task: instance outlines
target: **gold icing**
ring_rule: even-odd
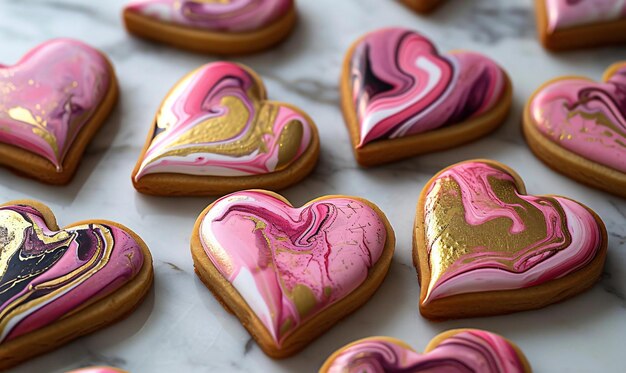
[[[102,234],[104,242],[100,240],[101,236],[97,235],[98,241],[95,254],[90,260],[71,272],[60,277],[32,286],[21,296],[10,303],[7,307],[0,311],[0,332],[5,330],[12,319],[61,295],[83,282],[103,268],[109,261],[114,244],[112,234],[109,229],[101,225],[93,225],[93,231],[99,230]],[[42,228],[14,210],[6,210],[0,210],[0,232],[6,232],[6,238],[1,242],[0,255],[3,255],[0,261],[1,272],[3,276],[8,266],[8,260],[21,249],[23,240],[27,229],[32,228],[37,238],[45,244],[57,243],[57,247],[63,245],[69,245],[76,236],[76,232],[68,231],[62,231],[54,232],[49,236],[44,233]],[[32,294],[42,289],[53,288],[58,287],[45,295],[26,301]],[[65,315],[66,317],[86,307],[98,299],[94,298],[80,307]],[[89,225],[73,227],[73,230],[89,229]],[[25,281],[29,278],[23,277],[19,281]]]
[[[287,294],[288,297],[293,303],[296,307],[301,318],[305,317],[314,309],[317,304],[317,300],[314,294],[310,288],[305,285],[301,284],[297,284],[290,293]]]
[[[478,225],[471,225],[466,221],[460,186],[451,176],[437,180],[427,198],[425,234],[427,244],[430,249],[430,261],[431,275],[428,293],[429,295],[437,281],[460,259],[469,254],[475,254],[483,251],[497,254],[496,260],[511,270],[520,257],[531,249],[536,249],[536,244],[547,237],[547,223],[542,211],[518,196],[513,182],[491,177],[489,183],[496,197],[509,206],[513,206],[525,229],[518,233],[509,233],[513,223],[508,217],[498,217]],[[557,201],[549,197],[543,197],[541,203],[555,208],[562,217],[562,231],[567,236],[560,240],[556,238],[543,244],[561,243],[555,250],[560,250],[568,246],[571,241],[565,222],[564,212]],[[482,260],[480,255],[473,258],[466,258],[463,263],[470,263],[474,260]],[[487,197],[483,203],[488,203]]]
[[[304,125],[301,121],[293,120],[286,124],[280,134],[274,133],[274,127],[280,106],[264,100],[264,92],[256,82],[246,93],[249,103],[235,95],[225,96],[221,98],[219,105],[224,108],[224,114],[203,120],[175,138],[172,142],[166,142],[171,130],[179,121],[173,110],[175,103],[193,81],[193,72],[180,81],[165,99],[156,117],[156,127],[162,130],[153,138],[153,143],[163,139],[165,144],[162,150],[152,155],[143,162],[144,167],[163,158],[170,157],[184,157],[199,153],[210,153],[233,157],[242,157],[255,153],[266,153],[271,150],[267,148],[267,138],[278,136],[278,160],[275,170],[284,169],[294,160],[298,152],[304,133]],[[248,105],[252,106],[251,110]]]
[[[250,119],[249,113],[243,101],[233,95],[222,98],[221,104],[229,108],[224,116],[214,117],[195,125],[166,147],[168,149],[149,161],[152,162],[168,156],[186,156],[196,153],[212,153],[237,157],[248,155],[256,151],[263,153],[268,151],[263,136],[273,135],[273,126],[278,110],[276,106],[269,104],[261,105],[254,101],[255,110],[258,114],[256,118]],[[242,134],[236,141],[227,140]],[[156,137],[167,136],[167,130]],[[215,145],[201,145],[205,143],[216,143],[223,142]],[[158,126],[163,128],[161,121],[157,119]],[[252,125],[244,132],[251,119]],[[187,145],[193,146],[183,147]]]
[[[295,159],[304,134],[304,129],[302,123],[297,120],[291,120],[282,130],[279,137],[279,141],[278,162],[276,166],[276,171],[281,170],[287,167],[291,161]]]

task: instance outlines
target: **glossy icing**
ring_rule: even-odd
[[[563,147],[583,157],[622,172],[626,172],[626,61],[615,69],[605,83],[598,83],[582,78],[567,78],[554,81],[543,87],[534,95],[530,102],[529,107],[532,122],[544,136]]]
[[[128,373],[128,372],[117,368],[104,366],[95,366],[93,367],[87,367],[74,370],[66,372],[67,373]]]
[[[112,71],[106,59],[100,52],[81,42],[68,39],[53,39],[34,48],[13,66],[0,66],[0,142],[19,147],[46,158],[55,165],[58,172],[62,171],[62,162],[76,136],[102,102],[111,84]]]
[[[300,208],[293,208],[274,196],[258,191],[244,191],[234,193],[217,200],[202,220],[200,228],[200,238],[206,253],[219,272],[232,284],[265,326],[278,345],[291,332],[308,319],[330,305],[344,298],[366,280],[369,271],[380,258],[386,243],[386,228],[377,212],[363,202],[345,197],[335,197],[310,203]]]
[[[389,338],[379,337],[367,338],[343,350],[333,361],[329,368],[327,373],[392,373],[409,372],[413,373],[424,372],[475,373],[525,373],[525,368],[513,346],[504,338],[495,334],[478,330],[463,331],[445,339],[429,352],[424,354],[417,353],[400,342]]]
[[[561,197],[539,197],[520,194],[515,186],[513,177],[502,169],[486,163],[470,161],[456,165],[440,174],[430,186],[425,198],[424,210],[425,218],[425,242],[430,264],[430,278],[424,304],[436,299],[457,294],[526,288],[560,278],[581,268],[591,261],[601,247],[602,235],[596,219],[586,208],[574,201]]]
[[[205,29],[209,31],[244,32],[254,31],[269,25],[285,15],[294,7],[293,0],[139,0],[129,4],[125,9],[162,21],[195,28]]]
[[[240,65],[228,62],[215,62],[203,66],[188,75],[175,85],[163,102],[157,114],[154,134],[136,175],[136,181],[146,174],[159,173],[176,173],[194,175],[227,176],[240,176],[264,174],[285,169],[302,155],[308,148],[312,139],[312,124],[299,112],[285,105],[265,100],[266,94],[262,82]]]
[[[360,138],[359,147],[378,139],[392,139],[422,133],[477,117],[495,106],[502,96],[505,86],[505,74],[497,64],[485,56],[471,52],[456,52],[441,56],[430,41],[416,32],[400,28],[388,28],[369,33],[358,42],[351,57],[351,73],[352,95],[360,127]]]
[[[47,228],[43,215],[33,207],[22,205],[0,206],[0,344],[53,323],[114,292],[133,278],[142,267],[144,258],[141,247],[129,234],[117,227],[100,224],[86,224],[59,231],[52,231]]]
[[[553,32],[556,30],[569,28],[597,23],[614,21],[621,19],[626,19],[626,0],[545,0],[546,11],[548,20],[548,31]]]

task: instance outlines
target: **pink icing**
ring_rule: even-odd
[[[606,83],[597,83],[581,78],[563,79],[554,81],[541,89],[530,101],[529,108],[533,124],[544,136],[563,147],[583,157],[622,172],[626,172],[626,62],[609,77]]]
[[[445,339],[430,352],[422,354],[416,352],[389,340],[378,337],[364,339],[345,349],[332,361],[327,373],[397,373],[403,372],[422,373],[430,372],[447,373],[525,373],[525,368],[513,346],[504,338],[496,334],[478,330],[463,331]]]
[[[236,147],[238,142],[257,129],[258,123],[253,121],[257,112],[257,107],[250,96],[250,92],[264,91],[253,76],[240,65],[228,62],[217,62],[207,64],[193,72],[175,87],[160,109],[161,118],[156,121],[157,128],[134,180],[139,180],[143,175],[155,173],[175,173],[197,175],[224,176],[240,176],[264,174],[276,171],[281,144],[279,136],[284,128],[293,120],[302,123],[303,135],[293,161],[301,156],[308,148],[312,139],[311,123],[298,112],[286,106],[274,105],[278,111],[274,121],[271,133],[264,133],[259,147],[248,153],[234,155],[219,151],[220,146]],[[206,122],[229,114],[229,107],[224,105],[222,100],[229,97],[234,97],[244,102],[249,119],[242,131],[232,138],[216,141],[189,140],[194,139],[204,131],[203,126]],[[176,143],[183,137],[187,138],[185,144]],[[194,149],[190,153],[186,149]]]
[[[557,30],[604,22],[608,22],[626,18],[626,0],[545,0],[548,22],[548,31],[553,32]]]
[[[600,229],[594,217],[586,208],[571,200],[555,196],[553,201],[564,211],[562,215],[547,197],[521,195],[516,190],[515,194],[538,210],[543,214],[546,227],[546,236],[532,245],[512,254],[508,254],[504,251],[490,251],[490,247],[504,241],[495,233],[491,240],[486,240],[483,247],[468,248],[470,252],[463,255],[447,268],[440,278],[432,278],[424,303],[440,298],[465,293],[515,289],[530,287],[563,277],[581,268],[590,262],[596,255],[601,246],[602,241]],[[460,187],[466,222],[473,226],[480,226],[495,219],[504,218],[511,222],[508,239],[514,243],[516,234],[523,232],[526,228],[518,212],[521,206],[500,200],[493,191],[489,179],[496,179],[515,182],[511,175],[486,163],[469,161],[455,166],[440,174],[432,184],[427,195],[424,209],[426,225],[432,217],[433,208],[438,201],[450,197],[452,192],[439,187],[442,181],[453,179]],[[427,232],[426,237],[429,254],[433,243],[438,237],[431,237]],[[566,248],[560,248],[565,241],[568,233],[572,241]],[[513,260],[512,268],[505,263]],[[562,230],[563,226],[567,226],[567,233]]]
[[[274,22],[287,13],[294,5],[293,0],[230,0],[226,1],[186,0],[139,0],[127,5],[126,10],[138,13],[163,21],[190,27],[204,29],[211,31],[245,32],[258,30]]]
[[[310,203],[300,208],[293,208],[277,198],[260,191],[243,191],[234,193],[217,200],[201,222],[200,232],[202,243],[208,256],[219,271],[233,285],[266,327],[278,345],[291,332],[306,320],[349,294],[365,281],[370,270],[381,256],[387,239],[385,226],[376,212],[363,202],[345,197],[336,197]],[[304,315],[298,304],[290,295],[298,288],[305,288],[306,292],[313,297],[299,305],[309,304]]]
[[[12,145],[28,150],[49,160],[61,171],[64,158],[74,139],[102,102],[111,84],[112,71],[106,59],[100,52],[81,42],[68,39],[55,39],[41,44],[29,52],[14,66],[0,66],[0,142]]]
[[[0,207],[0,248],[7,248],[23,234],[20,248],[9,257],[9,253],[5,251],[2,259],[8,262],[0,281],[0,325],[5,325],[0,331],[0,341],[7,341],[49,325],[84,305],[109,295],[131,280],[141,270],[144,260],[143,252],[140,246],[128,233],[117,227],[99,224],[92,224],[77,226],[66,230],[71,236],[67,244],[65,240],[55,242],[54,237],[60,231],[52,231],[48,229],[41,213],[30,206],[18,205]],[[53,238],[53,243],[46,244],[35,235],[34,227],[39,227],[44,236]],[[10,217],[20,216],[25,228],[15,228]],[[112,237],[112,246],[107,243],[105,236]],[[66,279],[56,285],[51,285],[52,281],[57,281],[62,278]],[[97,249],[99,242],[102,249]]]
[[[375,140],[408,136],[434,130],[441,127],[457,124],[480,115],[494,107],[504,92],[505,75],[500,67],[490,59],[478,53],[466,52],[457,52],[441,56],[429,40],[416,32],[400,28],[389,28],[372,32],[364,36],[356,45],[351,61],[352,97],[355,105],[360,126],[360,147]]]

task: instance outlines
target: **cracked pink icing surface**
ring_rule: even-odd
[[[348,295],[365,281],[370,270],[380,258],[387,240],[386,227],[377,212],[363,202],[345,197],[334,197],[310,203],[300,208],[294,208],[275,197],[259,191],[241,191],[218,199],[202,220],[200,227],[200,238],[206,253],[219,272],[232,284],[265,326],[279,346],[285,337],[305,321]]]
[[[210,31],[241,32],[254,31],[265,27],[278,20],[294,7],[294,0],[165,0],[137,0],[126,6],[126,10],[142,14],[157,20]]]
[[[534,95],[529,104],[530,115],[534,126],[546,137],[555,143],[583,157],[621,172],[626,172],[626,62],[622,62],[605,83],[598,83],[582,78],[569,78],[556,80],[543,87]]]
[[[0,66],[0,141],[24,149],[48,159],[61,171],[64,158],[75,138],[102,102],[111,84],[112,74],[109,64],[104,56],[97,50],[79,41],[67,39],[54,39],[43,43],[31,50],[12,66]]]
[[[411,30],[400,28],[385,28],[367,34],[357,44],[351,57],[350,68],[353,101],[355,106],[360,127],[360,137],[359,148],[375,140],[397,138],[421,133],[456,124],[481,115],[496,105],[502,96],[505,88],[505,75],[502,69],[492,60],[478,53],[462,51],[442,55],[427,38]]]
[[[508,172],[486,163],[469,161],[457,165],[440,174],[431,185],[426,196],[424,208],[426,230],[425,235],[431,269],[443,259],[453,255],[456,259],[442,267],[440,274],[431,277],[423,304],[436,299],[466,293],[518,289],[539,285],[565,276],[582,268],[593,260],[602,246],[602,234],[596,219],[585,207],[574,201],[563,197],[532,196],[519,194],[514,184],[514,179]],[[448,229],[460,215],[469,227],[459,232]],[[458,197],[462,202],[462,209],[451,209]],[[535,239],[530,245],[523,246],[526,234]],[[503,195],[515,200],[505,201]]]
[[[626,19],[626,0],[544,0],[548,19],[548,32],[554,32],[556,30],[588,25],[597,23],[614,21],[622,19]]]
[[[421,372],[460,373],[525,373],[525,368],[513,346],[504,338],[496,334],[479,330],[467,330],[458,333],[440,342],[434,349],[427,353],[420,354],[388,338],[374,337],[364,339],[342,350],[340,354],[334,358],[326,373],[395,373],[406,372],[417,373]]]
[[[110,295],[134,278],[144,264],[144,256],[140,244],[127,232],[117,227],[99,223],[81,225],[58,231],[50,231],[41,212],[30,206],[22,205],[0,206],[0,344],[49,325],[86,305]]]

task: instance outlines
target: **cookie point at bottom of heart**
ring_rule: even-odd
[[[275,357],[285,357],[297,351],[336,322],[365,303],[384,279],[392,257],[395,241],[393,232],[383,213],[370,202],[356,197],[330,196],[316,199],[299,208],[294,208],[281,197],[273,193],[259,190],[235,192],[218,200],[204,211],[197,220],[192,241],[192,251],[197,272],[203,281],[220,301],[235,314],[267,353]]]
[[[433,338],[423,354],[416,352],[407,344],[394,338],[384,337],[376,337],[366,338],[352,343],[338,350],[329,357],[321,368],[319,373],[386,372],[416,372],[437,371],[499,373],[523,373],[530,372],[531,368],[524,355],[515,344],[496,334],[485,331],[473,329],[458,329],[445,332]],[[459,367],[466,368],[462,371]]]
[[[128,315],[142,301],[152,282],[151,256],[144,242],[131,231],[116,223],[104,221],[86,221],[59,230],[51,211],[45,206],[35,201],[24,200],[11,202],[0,206],[0,290],[0,369],[8,368],[29,358],[51,350],[80,336],[101,328]]]
[[[420,310],[425,317],[433,318],[468,317],[512,312],[543,307],[581,292],[592,285],[600,275],[606,254],[606,230],[600,218],[584,205],[564,197],[526,195],[521,179],[512,170],[494,161],[479,160],[459,163],[440,172],[425,186],[420,199],[416,224],[414,254],[417,258],[421,284]]]

